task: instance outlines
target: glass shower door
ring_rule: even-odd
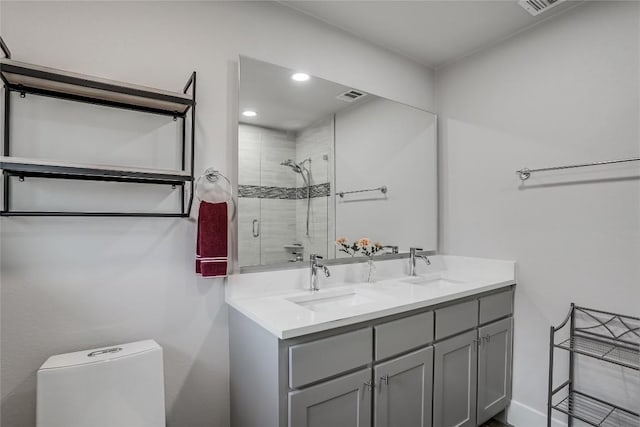
[[[326,257],[330,255],[328,249],[329,224],[333,222],[330,214],[333,167],[333,115],[329,118],[296,132],[269,128],[243,123],[239,125],[238,145],[239,180],[238,257],[240,266],[279,264],[308,260],[311,252]]]

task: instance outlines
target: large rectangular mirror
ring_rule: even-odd
[[[238,146],[238,258],[240,267],[298,263],[309,260],[310,254],[318,254],[326,258],[351,257],[334,244],[337,238],[345,237],[350,244],[364,237],[389,247],[379,253],[408,250],[412,246],[435,251],[437,247],[437,166],[436,116],[428,112],[295,70],[245,57],[240,57],[240,78]]]

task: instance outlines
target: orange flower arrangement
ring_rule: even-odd
[[[347,237],[340,237],[336,240],[336,244],[339,248],[339,251],[344,252],[352,256],[353,256],[359,252],[362,252],[365,256],[370,257],[374,256],[378,252],[382,251],[382,246],[378,241],[372,244],[370,239],[365,237],[359,239],[353,243],[349,243]]]
[[[360,249],[356,241],[352,244],[349,243],[347,238],[345,237],[338,237],[340,238],[336,239],[336,244],[339,248],[339,252],[344,252],[352,256],[353,257]]]
[[[371,243],[370,239],[366,238],[362,238],[358,240],[357,244],[360,249],[367,257],[371,257],[382,250],[382,246],[379,242]]]

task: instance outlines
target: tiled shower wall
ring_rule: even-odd
[[[286,132],[250,125],[240,124],[238,132],[238,153],[240,197],[238,197],[238,246],[240,265],[254,265],[286,262],[288,258],[283,246],[295,242],[295,199],[262,198],[257,194],[243,194],[243,187],[252,186],[256,188],[270,187],[287,188],[296,187],[296,178],[291,169],[280,164],[287,159],[295,159],[295,136]],[[254,220],[259,221],[259,237],[254,237]]]
[[[304,260],[308,259],[310,253],[315,253],[324,256],[332,256],[332,245],[328,245],[328,237],[333,229],[332,191],[333,184],[329,184],[329,177],[333,177],[333,117],[330,117],[294,135],[288,132],[244,124],[239,125],[238,141],[239,183],[238,248],[240,265],[255,265],[288,262],[294,256],[284,250],[284,246],[298,243],[304,245]],[[300,175],[280,164],[288,158],[299,162],[311,157],[311,162],[305,165],[311,169],[312,197],[311,202],[309,236],[306,236],[306,188]],[[253,221],[259,221],[259,236],[254,236],[254,231],[258,231],[258,224]]]
[[[333,177],[333,142],[334,132],[333,123],[333,115],[297,133],[296,142],[296,162],[300,162],[307,158],[311,159],[311,167],[312,185],[316,185],[329,183],[328,192],[324,192],[318,197],[312,197],[311,201],[309,225],[309,236],[306,235],[306,218],[307,200],[303,198],[296,200],[296,240],[304,246],[304,259],[308,260],[311,253],[331,258],[333,254],[328,251],[333,248],[333,233],[329,236],[330,232],[333,228],[333,209],[328,209],[332,206],[333,188],[331,177]],[[305,187],[302,178],[298,175],[298,187]]]

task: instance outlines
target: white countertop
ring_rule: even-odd
[[[375,262],[377,282],[373,283],[364,282],[368,268],[366,263],[330,266],[332,277],[327,279],[319,272],[320,291],[312,292],[308,290],[310,273],[309,268],[291,270],[233,275],[228,278],[226,286],[226,303],[281,339],[286,339],[348,325],[433,305],[512,285],[516,282],[514,261],[494,260],[439,255],[430,257],[431,265],[427,266],[418,259],[418,277],[407,276],[408,259]]]

